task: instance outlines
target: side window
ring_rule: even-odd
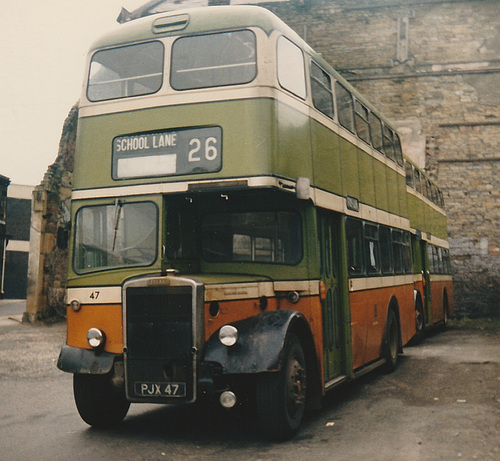
[[[427,178],[424,178],[424,196],[430,200],[431,199],[430,182]]]
[[[392,259],[391,236],[390,229],[384,226],[380,226],[379,232],[380,240],[381,266],[383,274],[389,274],[393,273]]]
[[[380,272],[379,240],[378,226],[365,223],[364,229],[365,241],[365,260],[367,263],[367,274],[376,274]]]
[[[411,240],[410,234],[408,232],[404,232],[403,235],[403,260],[404,272],[408,274],[412,273],[413,271],[412,263]]]
[[[403,156],[402,151],[400,139],[398,134],[394,132],[394,144],[396,159],[397,163],[401,166],[405,165],[404,164]]]
[[[383,130],[383,145],[384,151],[387,157],[394,161],[396,161],[393,141],[393,133],[391,129],[387,126],[384,123]]]
[[[429,244],[427,246],[427,254],[428,258],[429,272],[433,274],[434,272],[435,274],[434,266],[435,256],[434,258],[435,253],[433,245]]]
[[[451,268],[449,250],[447,249],[443,249],[443,253],[444,269],[444,273],[447,274],[451,274]]]
[[[278,64],[277,73],[278,71],[278,81],[282,87],[304,100],[306,96],[306,86],[304,60],[302,50],[286,38],[282,36],[278,40],[277,56]]]
[[[415,179],[415,183],[417,192],[422,193],[422,189],[420,173],[415,167],[414,171]]]
[[[372,113],[370,115],[370,125],[372,141],[372,144],[374,148],[383,153],[382,129],[382,123],[380,119]]]
[[[350,218],[346,220],[346,231],[347,249],[349,273],[351,275],[359,275],[364,273],[363,254],[363,240],[362,223],[361,221]]]
[[[356,132],[359,137],[364,141],[369,144],[371,144],[370,138],[369,115],[369,110],[356,100],[355,103],[355,122]]]
[[[415,187],[414,180],[413,171],[413,167],[411,163],[407,162],[405,162],[406,179],[406,183],[408,187],[409,186],[413,188]]]
[[[330,76],[325,72],[315,63],[311,61],[311,84],[313,104],[316,108],[329,117],[333,119],[334,116],[333,99],[331,80]]]
[[[392,230],[392,244],[393,264],[394,270],[397,275],[403,272],[403,253],[402,249],[403,247],[403,243],[402,232],[398,230]]]
[[[337,103],[338,119],[340,124],[352,132],[354,131],[353,114],[353,101],[351,93],[340,84],[336,81],[335,90]]]

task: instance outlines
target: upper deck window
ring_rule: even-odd
[[[333,100],[333,95],[330,76],[315,63],[311,61],[311,87],[313,103],[315,107],[329,117],[333,119],[334,115]]]
[[[256,39],[254,33],[248,30],[242,30],[213,34],[178,38],[174,43],[172,48],[171,81],[172,88],[179,90],[196,89],[249,83],[257,76],[256,47]]]
[[[152,42],[125,46],[96,52],[92,58],[87,94],[89,101],[100,101],[154,93],[160,89],[163,79],[164,46],[161,42],[156,41]]]
[[[350,91],[345,88],[340,83],[336,82],[336,94],[338,117],[339,123],[350,131],[354,132],[353,105],[353,99]]]
[[[282,36],[278,40],[277,56],[278,62],[278,68],[277,70],[279,83],[284,88],[304,100],[306,96],[306,84],[304,59],[302,50],[286,38]]]

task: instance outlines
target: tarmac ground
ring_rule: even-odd
[[[263,438],[250,412],[229,412],[201,406],[179,407],[133,404],[124,422],[115,428],[107,430],[90,429],[79,417],[72,397],[72,376],[56,369],[57,358],[66,333],[65,322],[33,325],[19,323],[25,308],[22,301],[2,300],[0,304],[0,426],[0,460],[76,460],[101,459],[142,460],[191,460],[215,461],[227,459],[242,461],[306,461],[318,459],[330,461],[348,461],[366,459],[377,461],[460,461],[465,460],[500,461],[500,319],[487,319],[452,321],[445,332],[431,332],[420,344],[405,348],[398,368],[391,375],[376,371],[326,396],[321,412],[307,415],[298,434],[289,441],[277,444]]]

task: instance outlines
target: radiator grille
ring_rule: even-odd
[[[175,286],[135,287],[126,288],[126,312],[125,319],[127,352],[126,356],[127,384],[129,395],[134,395],[134,383],[182,382],[186,384],[186,398],[191,400],[193,393],[193,360],[191,351],[193,347],[193,330],[192,326],[193,318],[193,290],[191,286]],[[160,399],[169,399],[163,395]]]

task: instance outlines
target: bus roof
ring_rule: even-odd
[[[212,31],[225,30],[232,28],[259,27],[269,35],[274,29],[304,45],[303,40],[288,26],[280,19],[267,9],[258,6],[248,5],[236,5],[234,6],[217,6],[192,8],[151,15],[119,25],[112,31],[106,34],[93,43],[91,50],[128,43],[174,35],[195,34]],[[308,46],[306,51],[311,51]]]

